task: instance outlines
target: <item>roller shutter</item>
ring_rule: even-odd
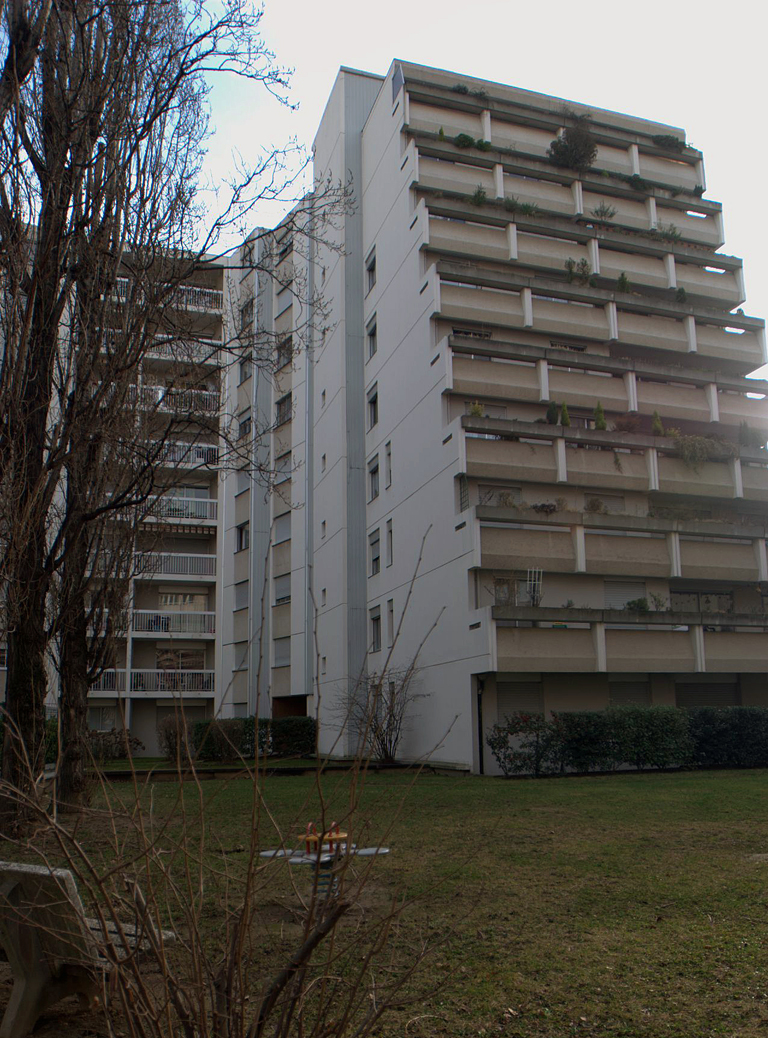
[[[740,694],[737,682],[676,683],[676,706],[681,707],[723,707],[740,705]]]
[[[498,681],[497,686],[497,712],[499,719],[510,714],[518,712],[543,713],[543,697],[541,681],[519,682],[512,682]]]
[[[621,682],[609,682],[609,701],[612,706],[632,705],[651,706],[651,696],[650,685],[648,681],[623,681]]]
[[[623,610],[627,602],[646,597],[646,586],[644,581],[612,581],[606,580],[604,584],[605,602],[605,609]]]

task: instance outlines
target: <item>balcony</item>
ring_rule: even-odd
[[[188,670],[130,670],[130,693],[172,694],[171,695],[201,694],[212,695],[214,691],[214,680],[215,672],[211,670],[196,671]]]
[[[147,610],[134,610],[132,618],[132,631],[136,634],[146,634],[154,636],[179,635],[194,635],[211,636],[215,634],[215,622],[216,614],[212,612],[167,612]]]
[[[218,364],[220,357],[221,343],[213,340],[200,339],[190,340],[174,338],[156,338],[147,351],[147,356],[152,358],[163,359],[190,364]]]
[[[106,693],[110,694],[123,693],[126,691],[126,677],[127,671],[124,669],[113,669],[109,670],[105,670],[97,680],[90,687],[91,693]]]
[[[220,312],[223,308],[223,291],[192,285],[181,285],[176,287],[166,286],[172,294],[170,304],[184,309],[188,309]],[[130,279],[126,277],[117,277],[112,297],[114,301],[122,303],[128,300]]]
[[[216,413],[219,408],[219,392],[205,389],[180,388],[149,385],[139,387],[134,385],[129,387],[128,400],[144,409],[170,413]]]
[[[517,672],[605,672],[712,673],[743,672],[764,673],[768,668],[768,615],[659,612],[641,614],[618,610],[548,608],[524,606],[496,606],[490,611],[494,621],[498,670]]]
[[[113,696],[127,693],[127,674],[129,676],[130,695],[145,694],[158,696],[169,695],[190,695],[208,698],[214,694],[215,684],[214,671],[132,670],[106,670],[98,680],[91,685],[90,690],[91,695],[108,695]]]
[[[157,496],[149,499],[151,510],[148,519],[163,519],[189,521],[216,521],[218,512],[218,501],[214,499],[209,499],[175,496]]]
[[[202,580],[215,579],[216,573],[216,555],[205,554],[154,553],[149,552],[137,554],[137,576],[141,579],[149,579],[168,576],[188,578],[198,581]]]
[[[206,466],[217,466],[219,457],[219,448],[213,445],[205,444],[192,444],[184,442],[166,442],[162,448],[162,453],[157,462],[158,465],[175,468],[181,467],[188,468],[196,468]]]

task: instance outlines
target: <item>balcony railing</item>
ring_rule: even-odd
[[[137,574],[142,577],[169,576],[212,577],[216,575],[216,556],[199,554],[192,555],[176,553],[140,553],[137,558]]]
[[[215,633],[215,612],[159,612],[148,610],[134,610],[132,624],[133,631],[137,633],[170,634],[196,634],[211,635]]]
[[[183,340],[172,338],[158,338],[152,344],[147,352],[150,357],[194,363],[216,362],[221,344],[215,341],[202,339],[196,340]]]
[[[221,311],[223,307],[223,291],[192,285],[182,285],[173,289],[172,298],[173,304],[186,309],[211,310]],[[116,301],[123,302],[128,298],[130,279],[123,277],[116,278],[113,297]]]
[[[132,692],[173,693],[214,693],[214,670],[197,671],[175,670],[132,670],[130,676],[130,687]]]
[[[125,692],[126,688],[126,669],[113,669],[111,670],[105,670],[97,680],[90,687],[91,692],[103,692],[108,693]]]
[[[218,500],[187,497],[156,496],[152,499],[151,510],[151,518],[158,518],[192,520],[216,520]]]
[[[164,445],[158,464],[177,466],[194,467],[206,465],[217,465],[219,456],[219,448],[213,445],[205,444],[191,444],[183,442],[169,442]]]
[[[175,413],[182,412],[198,412],[213,413],[217,411],[219,406],[219,396],[217,391],[146,385],[141,387],[135,386],[129,387],[129,400],[143,408]]]

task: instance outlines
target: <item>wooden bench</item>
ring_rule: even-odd
[[[0,1027],[0,1038],[22,1038],[29,1033],[44,1010],[70,994],[88,1000],[102,991],[101,976],[113,966],[111,960],[123,958],[148,941],[150,923],[145,923],[140,932],[135,925],[121,924],[120,931],[113,922],[102,924],[100,920],[87,918],[72,874],[69,870],[27,864],[0,862],[0,941],[14,976],[12,995]],[[166,944],[174,941],[173,933],[164,931],[158,936]],[[103,952],[108,945],[110,959]]]

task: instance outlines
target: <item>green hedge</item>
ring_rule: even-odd
[[[627,706],[598,711],[563,712],[546,719],[540,714],[515,713],[493,726],[486,742],[504,774],[549,774],[567,771],[584,772],[613,770],[624,767],[665,769],[682,767],[709,768],[725,767],[732,768],[768,767],[768,709],[753,707],[679,709],[671,706],[637,707]]]
[[[197,722],[192,725],[191,740],[198,760],[209,761],[231,762],[241,759],[253,759],[257,743],[259,754],[283,757],[298,757],[311,756],[315,753],[317,728],[315,719],[310,717],[262,718],[246,717]]]

